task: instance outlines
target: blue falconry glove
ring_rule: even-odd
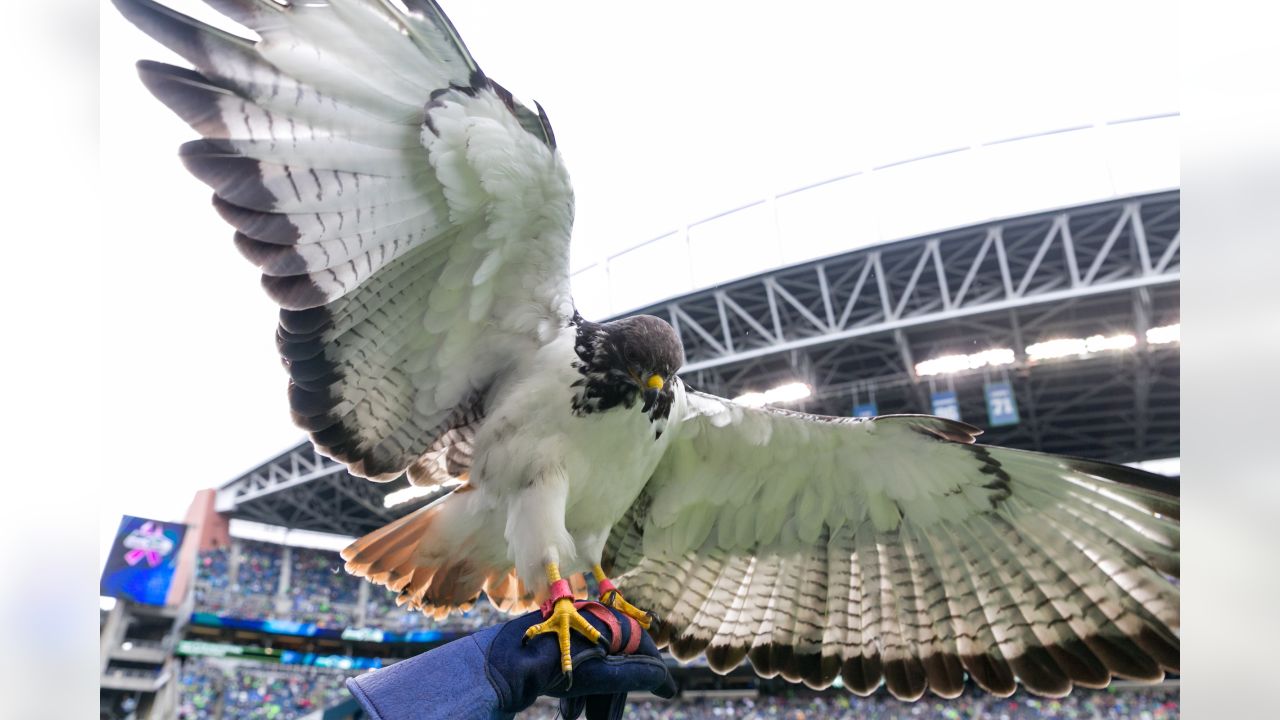
[[[347,687],[373,720],[425,720],[439,718],[470,720],[506,720],[532,705],[541,694],[561,699],[561,714],[572,720],[585,710],[588,720],[616,720],[621,717],[628,692],[645,690],[666,698],[675,697],[676,685],[652,640],[633,619],[595,602],[578,602],[578,608],[584,618],[603,635],[598,645],[575,633],[571,637],[573,675],[561,672],[559,645],[555,636],[539,635],[524,643],[525,630],[543,620],[542,612],[531,612],[387,667],[347,680]]]

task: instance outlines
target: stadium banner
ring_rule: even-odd
[[[261,662],[310,666],[341,669],[375,669],[383,666],[383,661],[376,657],[368,657],[318,654],[313,652],[306,653],[290,650],[281,651],[255,646],[244,646],[232,644],[194,640],[183,640],[178,643],[175,653],[180,656],[216,657],[245,659]]]
[[[100,580],[100,595],[130,600],[142,604],[163,606],[178,562],[178,552],[186,532],[186,524],[167,522],[125,515],[122,519]]]
[[[872,401],[867,403],[855,404],[852,411],[852,416],[862,418],[872,418],[879,414],[876,402]]]
[[[1015,395],[1011,384],[1007,382],[994,382],[985,384],[984,388],[989,420],[989,425],[994,427],[1014,425],[1020,422]]]
[[[382,642],[433,643],[460,638],[470,633],[444,632],[437,630],[418,630],[406,632],[396,632],[373,628],[339,628],[325,627],[310,623],[269,619],[251,619],[223,616],[207,612],[193,612],[190,621],[196,625],[262,632],[266,634],[285,635],[312,638],[335,639],[357,642]]]
[[[383,665],[381,658],[337,655],[323,655],[311,652],[307,653],[289,650],[284,650],[281,655],[280,660],[281,664],[291,664],[348,670],[355,669],[380,669]]]
[[[960,412],[957,395],[953,390],[933,392],[931,396],[932,413],[937,416],[957,421],[961,420]]]
[[[195,640],[181,640],[176,647],[175,654],[182,656],[225,657],[232,657],[255,654],[246,647],[232,644]],[[278,661],[277,657],[271,659]]]

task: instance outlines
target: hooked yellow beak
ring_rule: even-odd
[[[663,388],[665,384],[665,379],[659,374],[656,373],[649,376],[645,384],[650,390],[658,390]]]

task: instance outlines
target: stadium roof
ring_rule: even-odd
[[[962,418],[983,428],[989,425],[983,385],[1006,380],[1016,393],[1020,422],[989,430],[983,442],[1124,462],[1179,456],[1179,345],[1146,332],[1179,322],[1180,227],[1179,192],[1167,191],[1054,210],[852,249],[832,257],[790,265],[674,298],[640,310],[669,320],[679,331],[688,353],[682,376],[694,387],[730,397],[798,380],[813,387],[813,396],[790,406],[823,414],[849,415],[855,402],[875,401],[879,413],[930,412],[932,391],[955,390]],[[305,442],[221,487],[217,509],[235,517],[294,528],[359,536],[448,491],[444,489],[387,509],[385,496],[408,486],[403,478],[381,485],[349,476],[340,465],[318,455]],[[1009,362],[936,375],[921,376],[916,364],[934,358],[975,354],[994,349],[1010,350]],[[1046,340],[1133,339],[1052,359],[1027,349]]]

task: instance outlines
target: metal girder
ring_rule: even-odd
[[[342,465],[318,453],[309,441],[304,441],[288,451],[224,485],[218,490],[217,511],[239,518],[294,528],[349,535],[356,535],[370,531],[402,515],[407,508],[417,507],[434,498],[421,498],[409,504],[390,508],[384,506],[384,497],[391,492],[408,486],[404,478],[388,483],[376,483],[350,475]]]
[[[681,374],[696,388],[729,397],[786,382],[806,379],[815,387],[813,396],[790,407],[823,414],[848,415],[855,398],[875,395],[881,413],[928,412],[930,381],[914,376],[915,360],[996,347],[1015,348],[1015,364],[938,379],[959,393],[963,418],[981,426],[987,420],[981,385],[996,378],[1013,384],[1023,420],[1015,427],[989,429],[984,442],[1126,462],[1178,454],[1178,346],[1146,347],[1143,336],[1149,327],[1178,321],[1180,232],[1179,193],[1171,192],[1023,217],[855,251],[682,297],[646,311],[675,318],[689,360]],[[1030,362],[1022,352],[1028,344],[1056,337],[1081,337],[1130,331],[1140,340],[1136,349],[1077,360]]]
[[[686,373],[859,336],[868,336],[912,326],[941,323],[968,316],[1137,288],[1177,283],[1179,276],[1178,192],[1116,201],[1005,221],[858,250],[825,260],[781,269],[732,284],[699,292],[640,311],[666,316],[678,330],[686,349]]]

